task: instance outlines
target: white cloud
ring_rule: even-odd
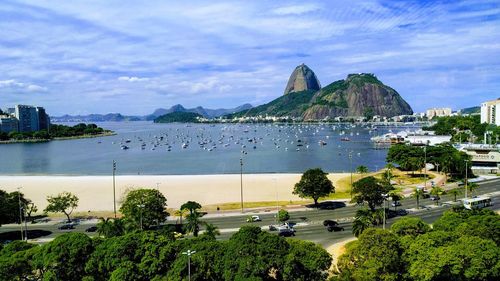
[[[47,88],[34,84],[19,82],[18,81],[13,79],[8,79],[10,80],[0,80],[0,88],[14,89],[21,90],[25,90],[29,92],[43,92],[47,91]]]
[[[117,79],[120,81],[136,82],[140,82],[149,81],[149,78],[141,78],[133,76],[134,77],[122,76]]]
[[[312,4],[306,4],[302,5],[299,5],[285,6],[277,8],[273,10],[272,11],[273,14],[282,15],[299,15],[316,11],[317,11],[321,8],[319,6]]]

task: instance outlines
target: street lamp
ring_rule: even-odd
[[[19,213],[19,222],[20,226],[21,240],[24,240],[22,219],[22,209],[20,197],[20,191],[21,187],[18,187],[18,197]]]
[[[465,160],[465,199],[467,199],[468,183],[468,164],[469,160]]]
[[[113,198],[114,212],[114,216],[115,220],[117,216],[116,209],[116,202],[115,185],[115,178],[116,166],[116,162],[117,161],[113,160],[113,167],[112,171],[113,181]]]
[[[143,229],[143,209],[145,206],[144,204],[140,204],[136,206],[139,207],[140,213],[140,226],[142,232]]]
[[[278,197],[278,193],[276,181],[276,179],[274,176],[273,180],[276,193],[276,207],[277,205],[276,221],[278,222],[279,205]]]
[[[427,146],[425,146],[424,149],[424,189],[428,188],[427,187],[427,168],[426,161],[427,163],[426,158],[426,150]]]
[[[241,207],[241,212],[244,213],[243,200],[243,183],[242,179],[243,165],[243,161],[241,157],[240,160],[240,191]]]
[[[388,194],[382,194],[382,195],[384,199],[383,204],[383,229],[385,230],[386,221],[386,217],[385,206],[386,199],[388,196]]]
[[[353,181],[352,164],[352,151],[353,153],[352,149],[349,153],[350,165],[350,198],[352,202],[352,197]]]
[[[196,251],[192,251],[188,249],[186,252],[182,252],[183,255],[187,255],[188,259],[188,280],[190,281],[191,279],[191,274],[190,263],[190,259],[191,255],[192,255],[197,252]]]

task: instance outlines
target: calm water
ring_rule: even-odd
[[[384,167],[387,150],[375,149],[369,141],[370,137],[388,132],[389,128],[379,128],[375,132],[361,126],[341,125],[231,125],[219,124],[215,125],[197,124],[190,125],[180,124],[155,124],[148,122],[110,122],[97,125],[117,132],[116,136],[89,139],[54,141],[36,144],[18,144],[0,145],[0,174],[7,175],[35,174],[84,175],[102,175],[111,173],[113,158],[117,163],[117,174],[205,174],[240,173],[240,157],[243,156],[243,169],[245,173],[300,173],[309,168],[320,167],[329,172],[347,172],[350,166],[349,151],[353,151],[352,166],[366,165],[371,170]],[[126,145],[130,149],[122,150],[120,145]],[[319,141],[324,141],[327,145],[320,145]],[[351,141],[340,141],[346,137]],[[391,129],[398,131],[404,128]]]

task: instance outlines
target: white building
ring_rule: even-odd
[[[481,123],[485,123],[494,124],[498,126],[500,126],[500,99],[496,99],[498,100],[488,101],[481,104]]]
[[[452,112],[451,108],[431,108],[426,111],[426,116],[428,119],[432,119],[432,118],[437,116],[438,117],[449,116],[453,113]]]

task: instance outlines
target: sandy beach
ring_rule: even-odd
[[[157,182],[161,192],[166,196],[168,208],[176,209],[189,200],[194,200],[203,205],[210,205],[240,201],[240,174],[225,175],[172,175],[150,176],[116,176],[116,194],[118,207],[123,196],[127,190],[135,188],[156,188]],[[46,197],[66,191],[76,194],[79,198],[79,206],[75,211],[80,212],[93,211],[113,211],[113,189],[111,176],[0,176],[0,189],[10,192],[15,191],[20,187],[22,192],[37,205],[39,210],[43,210],[47,204]],[[301,200],[298,196],[292,194],[294,184],[300,180],[301,174],[243,174],[243,197],[246,202],[286,200]],[[330,173],[329,177],[335,185],[336,181],[348,175],[340,173]]]

